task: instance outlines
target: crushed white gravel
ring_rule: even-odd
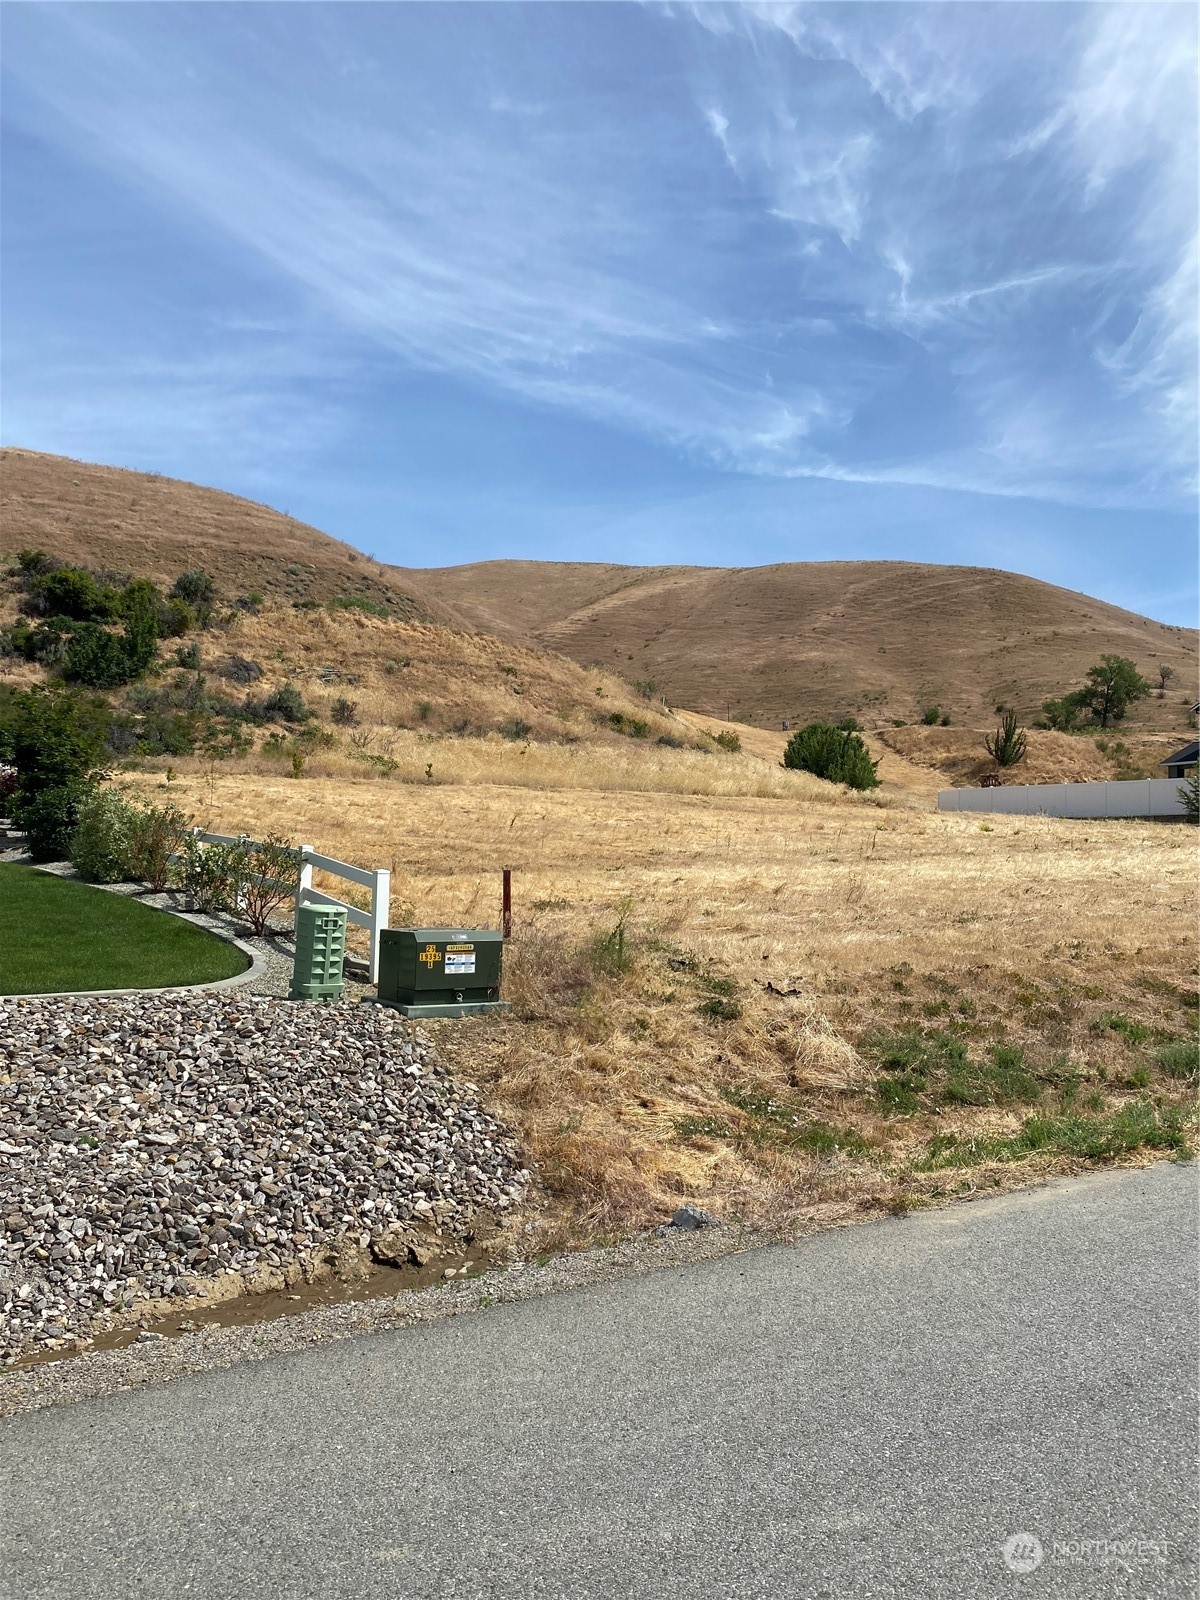
[[[141,1304],[171,1297],[183,1303],[215,1275],[260,1273],[312,1262],[340,1242],[365,1246],[388,1230],[425,1219],[449,1226],[478,1212],[501,1214],[522,1198],[529,1180],[512,1139],[476,1102],[474,1086],[453,1080],[422,1035],[395,1012],[370,1004],[307,1005],[236,991],[225,994],[0,999],[0,1360],[71,1345]]]

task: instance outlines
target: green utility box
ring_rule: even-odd
[[[322,999],[339,1000],[343,992],[343,966],[346,943],[346,907],[308,902],[297,907],[295,919],[295,935],[296,949],[289,998],[311,1000]]]
[[[378,1000],[396,1007],[406,1016],[447,1017],[468,1015],[501,1008],[500,992],[503,939],[498,931],[441,928],[384,929],[380,936]]]

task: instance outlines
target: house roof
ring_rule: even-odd
[[[1194,740],[1158,764],[1166,766],[1185,765],[1197,762],[1200,757],[1200,741]]]

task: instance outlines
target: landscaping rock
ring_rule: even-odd
[[[474,1087],[451,1079],[427,1040],[393,1010],[360,1004],[304,1005],[236,991],[220,994],[0,999],[0,1304],[0,1354],[6,1360],[62,1344],[133,1315],[131,1308],[170,1296],[185,1300],[216,1275],[241,1274],[249,1287],[266,1272],[297,1279],[316,1264],[352,1259],[371,1244],[380,1259],[409,1261],[418,1232],[434,1225],[466,1237],[475,1213],[501,1214],[523,1196],[529,1177],[504,1129],[477,1106]]]
[[[669,1225],[672,1229],[689,1231],[700,1229],[714,1224],[717,1219],[701,1209],[689,1203],[676,1210]]]

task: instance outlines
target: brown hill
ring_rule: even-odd
[[[171,479],[16,449],[0,451],[0,552],[38,546],[63,560],[170,581],[183,570],[199,566],[212,573],[225,600],[258,592],[273,602],[359,601],[396,619],[486,632],[527,648],[560,653],[585,666],[599,665],[698,712],[768,727],[816,716],[855,714],[870,727],[915,720],[926,705],[937,704],[959,726],[989,727],[1000,702],[1030,717],[1045,698],[1072,688],[1104,651],[1129,655],[1152,680],[1163,663],[1174,670],[1169,693],[1134,707],[1132,729],[1186,731],[1197,678],[1197,633],[1166,626],[1081,594],[999,571],[893,562],[804,563],[740,569],[501,561],[418,571],[386,566],[294,518],[236,496]]]
[[[1031,578],[994,570],[897,562],[823,562],[731,569],[498,561],[397,575],[478,627],[564,652],[583,664],[601,664],[636,681],[652,680],[667,700],[713,715],[761,724],[854,714],[870,726],[914,721],[926,706],[937,704],[957,724],[988,725],[1001,702],[1031,717],[1045,699],[1080,685],[1086,670],[1106,651],[1129,656],[1153,682],[1162,663],[1175,672],[1166,698],[1141,702],[1129,720],[1138,727],[1186,729],[1197,678],[1197,634]]]
[[[255,593],[280,601],[347,599],[365,601],[399,618],[448,621],[446,614],[397,581],[395,569],[384,568],[360,552],[310,526],[266,506],[220,491],[157,475],[91,464],[9,447],[0,452],[0,553],[37,547],[62,560],[171,583],[182,571],[201,567],[214,578],[224,599]]]

